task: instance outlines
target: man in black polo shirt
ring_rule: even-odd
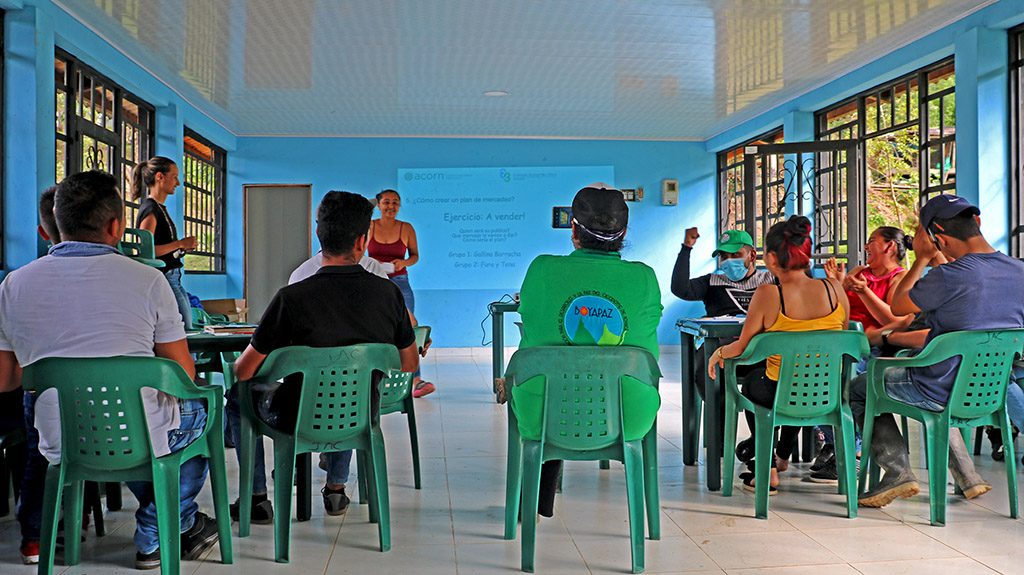
[[[419,366],[414,334],[402,294],[394,283],[369,273],[358,263],[364,252],[373,207],[364,197],[346,192],[330,191],[323,199],[317,210],[317,235],[323,251],[323,265],[312,277],[279,289],[261,319],[249,345],[235,364],[235,376],[242,381],[254,376],[267,356],[276,349],[289,346],[334,347],[368,343],[394,344],[399,350],[403,371],[412,372]],[[254,399],[262,418],[270,425],[285,430],[294,429],[297,413],[301,378],[288,378],[281,386],[255,391]],[[344,493],[352,454],[349,450],[330,454],[327,459],[328,477],[323,493],[326,513],[339,516],[347,510],[349,499]],[[373,412],[378,409],[379,395],[374,388]]]

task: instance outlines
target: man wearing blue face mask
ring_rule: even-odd
[[[747,308],[755,290],[761,285],[774,283],[774,277],[767,271],[757,271],[756,266],[756,253],[750,233],[740,230],[728,230],[723,232],[712,256],[718,258],[721,274],[708,274],[690,279],[690,257],[693,246],[699,236],[697,228],[688,228],[685,233],[685,237],[672,274],[671,290],[679,298],[690,301],[703,301],[707,316],[742,315],[747,313]]]
[[[756,270],[756,253],[750,233],[740,230],[728,230],[723,232],[712,255],[719,260],[719,267],[723,273],[712,273],[694,278],[690,278],[690,258],[693,246],[699,237],[698,228],[686,229],[684,240],[674,268],[671,283],[671,291],[679,298],[690,301],[703,301],[707,316],[745,315],[751,299],[758,286],[775,283],[775,279],[770,272]],[[701,398],[705,398],[704,387],[704,356],[703,346],[695,353],[695,385]],[[727,338],[721,341],[722,346],[735,340]],[[724,414],[724,401],[720,406]],[[737,372],[742,376],[742,368]]]

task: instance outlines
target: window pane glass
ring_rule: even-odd
[[[58,134],[67,135],[67,94],[59,89],[56,95],[56,129]]]
[[[865,134],[871,134],[878,130],[878,108],[877,110],[878,101],[876,96],[874,95],[864,98],[865,120]]]
[[[63,180],[67,175],[67,144],[61,140],[56,140],[56,181],[59,182]]]
[[[187,235],[196,236],[197,248],[182,260],[188,272],[222,272],[224,268],[224,254],[222,233],[224,212],[223,200],[224,196],[225,152],[188,130],[184,139],[185,156],[182,173],[185,197],[184,229]]]

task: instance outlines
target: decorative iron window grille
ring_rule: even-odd
[[[1010,120],[1011,124],[1010,141],[1012,163],[1010,197],[1010,255],[1019,258],[1024,257],[1024,204],[1024,25],[1010,30],[1010,50],[1009,67],[1010,89]]]
[[[745,149],[750,146],[783,143],[783,132],[781,128],[753,139],[735,148],[718,153],[718,188],[719,204],[717,237],[727,230],[744,230],[751,234],[760,257],[763,253],[763,235],[772,224],[779,219],[778,201],[783,193],[783,157],[771,156],[756,162],[757,175],[753,189],[748,191],[745,178]],[[748,208],[752,203],[754,208],[752,215]],[[770,200],[765,204],[766,196]]]
[[[866,239],[868,229],[889,224],[911,232],[916,224],[916,208],[938,193],[955,194],[955,74],[951,57],[862,93],[816,113],[817,137],[819,141],[854,140],[859,141],[858,160],[845,153],[829,158],[819,158],[819,166],[827,176],[820,181],[824,203],[819,209],[858,210],[866,215],[855,224],[862,227],[853,235]],[[847,178],[840,175],[849,169],[856,169],[862,183],[854,195],[844,187]],[[848,225],[846,230],[834,239],[839,244],[847,243],[851,231]],[[861,247],[854,245],[851,252]]]
[[[186,127],[184,138],[184,166],[182,179],[184,183],[184,235],[197,237],[197,248],[184,257],[185,270],[190,273],[224,273],[224,221],[226,162],[226,152]]]
[[[125,213],[128,226],[134,225],[139,203],[130,199],[131,171],[138,162],[148,160],[152,155],[155,108],[81,62],[63,50],[56,49],[55,61],[56,137],[56,181],[61,181],[68,175],[87,170],[96,169],[108,172],[119,178],[122,195],[125,201]]]

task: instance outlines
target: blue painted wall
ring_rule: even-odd
[[[398,168],[596,166],[613,166],[617,187],[645,188],[644,200],[630,205],[630,224],[624,258],[645,261],[654,268],[662,286],[665,315],[658,336],[664,344],[675,342],[674,319],[680,316],[704,313],[702,306],[679,301],[669,292],[669,280],[684,228],[694,225],[708,231],[695,261],[706,260],[710,272],[715,202],[714,155],[705,152],[703,142],[620,142],[543,140],[344,138],[242,138],[238,139],[236,152],[229,157],[234,170],[244,174],[247,183],[312,184],[314,208],[329,189],[340,189],[371,196],[384,188],[395,188]],[[418,320],[433,326],[435,346],[478,346],[485,335],[480,326],[487,314],[486,303],[518,291],[522,278],[517,276],[499,289],[477,289],[472,285],[451,285],[448,289],[416,290]],[[242,286],[242,231],[236,227],[228,232],[229,284]],[[679,206],[660,205],[661,179],[679,179],[682,192]],[[230,221],[241,221],[242,199],[239,185],[230,189],[228,213]],[[548,206],[568,205],[577,190],[568,188],[540,201]],[[444,239],[419,235],[420,250],[449,250]],[[412,285],[416,289],[416,279],[433,273],[419,264],[410,269]],[[567,231],[561,244],[550,247],[552,253],[568,253],[572,249]],[[509,320],[506,332],[509,346],[518,343],[518,335]],[[414,207],[406,205],[398,217],[415,220]],[[536,222],[537,231],[550,230],[549,220]],[[486,340],[490,340],[490,322],[485,322]],[[230,296],[241,297],[240,286]],[[194,290],[192,280],[186,279],[187,288]]]

